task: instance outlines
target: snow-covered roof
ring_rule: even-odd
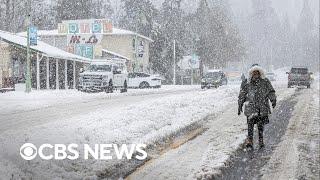
[[[154,41],[150,38],[134,32],[132,31],[117,28],[113,28],[113,29],[112,33],[100,33],[98,34],[110,35],[132,35],[140,37],[152,42]],[[53,29],[55,30],[38,30],[37,32],[38,36],[64,36],[68,34],[64,33],[59,33],[57,29]],[[16,33],[19,35],[24,36],[28,35],[26,33],[26,32],[25,32]],[[86,34],[90,34],[92,33],[88,33]],[[84,34],[86,33],[81,33]],[[99,33],[95,33],[97,34]]]
[[[67,52],[55,47],[43,42],[38,40],[37,45],[35,46],[30,46],[31,49],[35,51],[43,53],[45,56],[49,57],[62,59],[73,60],[81,62],[86,62],[88,63],[92,60],[84,57],[83,57]],[[15,44],[20,46],[27,47],[27,38],[22,36],[17,35],[9,32],[4,31],[0,31],[0,40],[2,40],[6,42]]]
[[[118,57],[121,58],[128,60],[132,60],[131,59],[127,57],[117,53],[104,49],[102,49],[102,51],[107,53]]]
[[[96,59],[92,60],[91,64],[101,65],[110,64],[115,64],[119,63],[124,64],[125,62],[125,60],[121,59],[116,59],[112,58],[114,59]]]
[[[222,72],[224,70],[220,69],[211,69],[207,70],[207,72]]]
[[[38,30],[37,33],[38,36],[56,36],[60,35],[63,36],[67,34],[60,33],[59,34],[57,29],[53,29],[55,30]],[[23,32],[21,32],[17,33],[17,35],[26,37],[27,36],[27,32],[25,31]]]

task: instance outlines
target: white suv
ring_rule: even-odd
[[[138,72],[134,73],[129,73],[128,78],[129,76],[128,87],[133,88],[142,88],[140,89],[147,88],[160,88],[161,86],[161,82],[162,78],[158,75],[151,75],[146,73]]]
[[[127,91],[128,84],[128,75],[126,67],[124,63],[117,63],[111,60],[112,61],[103,60],[105,61],[100,61],[92,62],[89,66],[84,72],[80,73],[78,90],[83,91],[104,91],[108,93],[112,93],[114,89],[120,89],[122,93]]]

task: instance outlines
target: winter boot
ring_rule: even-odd
[[[253,149],[253,140],[251,139],[247,139],[246,142],[246,148],[251,149]]]
[[[260,149],[264,148],[265,146],[263,140],[263,138],[259,138],[259,145]]]

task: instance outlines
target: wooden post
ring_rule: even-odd
[[[68,69],[67,65],[68,61],[66,59],[65,61],[65,82],[64,86],[65,84],[65,89],[68,89],[68,70],[67,67]]]
[[[46,89],[49,89],[50,87],[50,81],[49,83],[50,79],[50,70],[49,61],[49,57],[47,57],[46,62]]]
[[[59,59],[56,59],[56,89],[59,89]]]
[[[40,90],[40,66],[39,68],[40,64],[40,56],[39,58],[40,54],[38,53],[37,53],[36,66],[36,84],[37,90]]]
[[[74,59],[73,64],[73,89],[76,89],[76,62]]]

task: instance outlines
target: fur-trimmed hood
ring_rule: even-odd
[[[259,71],[262,79],[265,79],[266,78],[265,74],[265,70],[260,66],[259,65],[255,65],[251,67],[248,72],[248,78],[249,82],[251,81],[253,72],[255,71]]]

